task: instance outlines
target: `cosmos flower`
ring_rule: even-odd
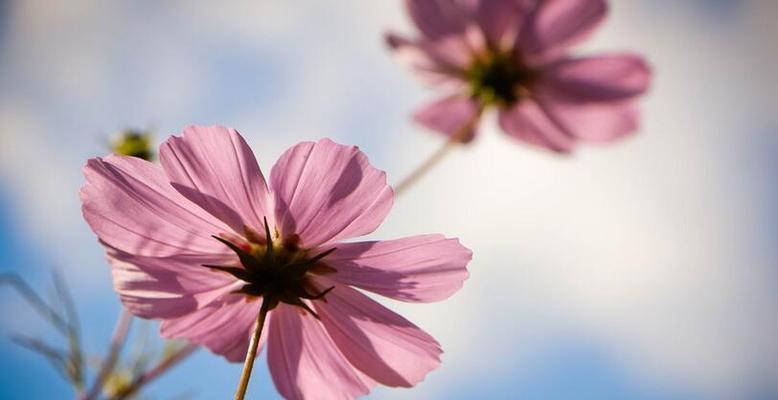
[[[607,3],[601,0],[406,0],[407,9],[420,32],[420,38],[410,39],[389,33],[386,39],[394,52],[413,69],[424,82],[446,93],[444,97],[420,108],[414,115],[416,122],[466,143],[475,137],[481,115],[486,109],[496,108],[501,129],[513,138],[557,152],[571,152],[579,142],[610,142],[637,130],[639,117],[635,99],[648,89],[651,74],[645,60],[638,55],[622,53],[579,58],[567,55],[569,48],[587,38],[604,19],[607,12]]]
[[[268,185],[250,148],[235,130],[216,126],[204,127],[187,127],[181,137],[171,137],[160,148],[161,167],[138,158],[113,155],[89,160],[83,171],[87,180],[81,191],[83,215],[106,249],[112,268],[114,284],[125,307],[137,316],[161,320],[161,334],[167,338],[182,338],[202,345],[235,363],[245,359],[252,327],[264,300],[270,307],[265,331],[268,365],[277,389],[285,398],[352,398],[367,393],[376,383],[396,387],[412,387],[439,365],[440,346],[430,335],[354,288],[409,302],[431,302],[447,298],[462,286],[471,252],[456,240],[433,234],[383,241],[343,241],[370,233],[380,225],[392,206],[393,192],[383,172],[373,167],[359,149],[325,140],[299,143],[286,151],[272,168]]]

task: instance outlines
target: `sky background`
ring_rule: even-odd
[[[569,158],[533,150],[499,133],[492,120],[472,146],[457,151],[396,202],[392,213],[373,238],[391,238],[435,231],[458,237],[475,253],[464,289],[446,302],[422,305],[386,302],[439,339],[445,351],[442,366],[413,390],[378,388],[371,399],[501,399],[778,400],[778,82],[778,2],[771,0],[616,0],[603,28],[578,53],[630,50],[645,54],[655,70],[654,86],[644,102],[641,133],[609,147],[585,147]],[[52,268],[60,271],[73,290],[82,319],[87,353],[101,355],[107,346],[119,308],[101,246],[82,219],[77,192],[82,183],[81,168],[88,158],[105,154],[108,135],[121,128],[154,128],[159,142],[188,124],[224,124],[242,131],[266,172],[284,149],[300,141],[325,137],[360,146],[395,183],[442,142],[407,119],[417,105],[433,97],[388,53],[381,38],[385,29],[412,32],[400,1],[224,1],[93,1],[0,0],[0,272],[17,272],[43,293],[49,287]],[[0,287],[0,399],[67,399],[70,387],[41,358],[14,345],[8,338],[18,333],[53,339],[56,335],[14,292]],[[241,368],[203,350],[147,389],[147,398],[168,399],[184,393],[200,400],[232,396]],[[262,356],[252,379],[251,398],[277,398]]]

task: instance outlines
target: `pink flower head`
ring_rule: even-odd
[[[588,37],[603,20],[608,9],[604,0],[406,0],[407,9],[421,34],[415,41],[389,33],[387,40],[392,49],[427,83],[448,92],[446,96],[423,107],[414,115],[416,121],[429,128],[465,142],[472,140],[476,134],[478,121],[484,109],[493,105],[498,111],[499,126],[509,135],[519,140],[557,152],[571,152],[578,142],[609,142],[635,131],[639,125],[636,98],[648,89],[651,73],[644,59],[634,54],[615,54],[581,58],[569,57],[567,49]]]
[[[434,234],[384,241],[343,242],[374,231],[390,211],[394,195],[384,173],[371,165],[359,149],[325,140],[299,143],[285,152],[272,169],[268,186],[249,147],[235,130],[218,127],[186,127],[182,136],[169,138],[160,148],[161,167],[137,158],[113,155],[89,160],[83,171],[87,180],[81,191],[84,217],[108,252],[115,286],[126,308],[139,317],[161,319],[161,334],[168,338],[182,338],[202,345],[233,362],[243,361],[262,298],[272,304],[265,329],[269,368],[277,388],[285,398],[351,398],[365,394],[377,383],[392,386],[412,387],[438,366],[441,349],[433,338],[402,317],[375,302],[354,287],[406,302],[431,302],[447,298],[462,286],[471,252],[456,240]]]

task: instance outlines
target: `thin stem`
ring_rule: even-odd
[[[453,136],[448,140],[430,156],[425,160],[395,186],[394,189],[395,196],[401,195],[405,190],[417,181],[438,163],[457,145],[458,141],[454,140],[454,136]]]
[[[127,310],[122,307],[119,319],[117,321],[111,341],[108,353],[98,372],[97,378],[84,398],[86,400],[92,400],[96,398],[103,386],[106,380],[113,371],[119,355],[131,326],[132,316]]]
[[[66,336],[68,335],[68,323],[53,309],[43,300],[15,273],[5,273],[0,275],[0,284],[7,284],[16,289],[33,308],[35,310],[54,325],[56,329]]]
[[[64,306],[64,313],[67,319],[67,335],[69,343],[70,353],[70,362],[69,375],[70,375],[78,398],[82,397],[85,389],[84,374],[84,356],[82,350],[80,333],[81,329],[80,322],[74,301],[67,285],[60,274],[55,270],[53,273],[53,280],[55,291],[57,294],[59,302]]]
[[[239,383],[234,399],[237,400],[243,400],[246,393],[257,352],[259,343],[269,306],[269,302],[263,297],[262,302],[255,326],[254,327],[250,344],[244,364]]]
[[[409,174],[394,186],[394,190],[395,196],[399,195],[416,182],[442,160],[453,148],[464,140],[478,121],[483,111],[483,106],[481,106],[474,115],[463,124],[446,142],[426,159]]]
[[[54,302],[58,305],[64,306],[64,311],[56,309],[49,305],[28,286],[17,274],[11,273],[0,274],[0,285],[7,284],[16,289],[31,306],[36,311],[49,321],[68,340],[69,354],[65,356],[56,351],[56,360],[52,358],[51,348],[47,348],[44,343],[34,339],[21,338],[17,339],[17,343],[36,351],[48,358],[56,368],[61,368],[61,372],[73,385],[77,399],[83,397],[84,391],[84,375],[83,371],[84,359],[81,349],[80,338],[80,325],[74,303],[65,283],[55,271],[53,275],[54,288],[57,298]]]
[[[112,396],[110,400],[118,400],[125,399],[131,396],[144,386],[148,384],[193,353],[199,347],[195,344],[190,343],[175,352],[161,361],[156,365],[139,376],[129,385]]]

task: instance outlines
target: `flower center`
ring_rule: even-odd
[[[212,236],[217,240],[224,244],[237,254],[242,266],[204,265],[209,268],[227,273],[244,282],[244,286],[232,293],[240,293],[253,297],[263,297],[263,301],[268,304],[267,309],[272,310],[281,302],[303,308],[318,319],[317,315],[302,299],[315,300],[323,298],[334,286],[318,293],[308,278],[313,269],[322,272],[333,269],[319,262],[325,257],[333,252],[335,247],[310,257],[306,250],[300,249],[294,241],[288,240],[283,243],[273,239],[266,218],[264,239],[249,228],[246,229],[247,246],[240,246],[221,237]]]
[[[465,73],[465,77],[470,86],[471,95],[485,105],[495,103],[502,106],[511,106],[529,93],[529,88],[536,78],[537,73],[520,62],[509,53],[493,51],[477,59]]]

